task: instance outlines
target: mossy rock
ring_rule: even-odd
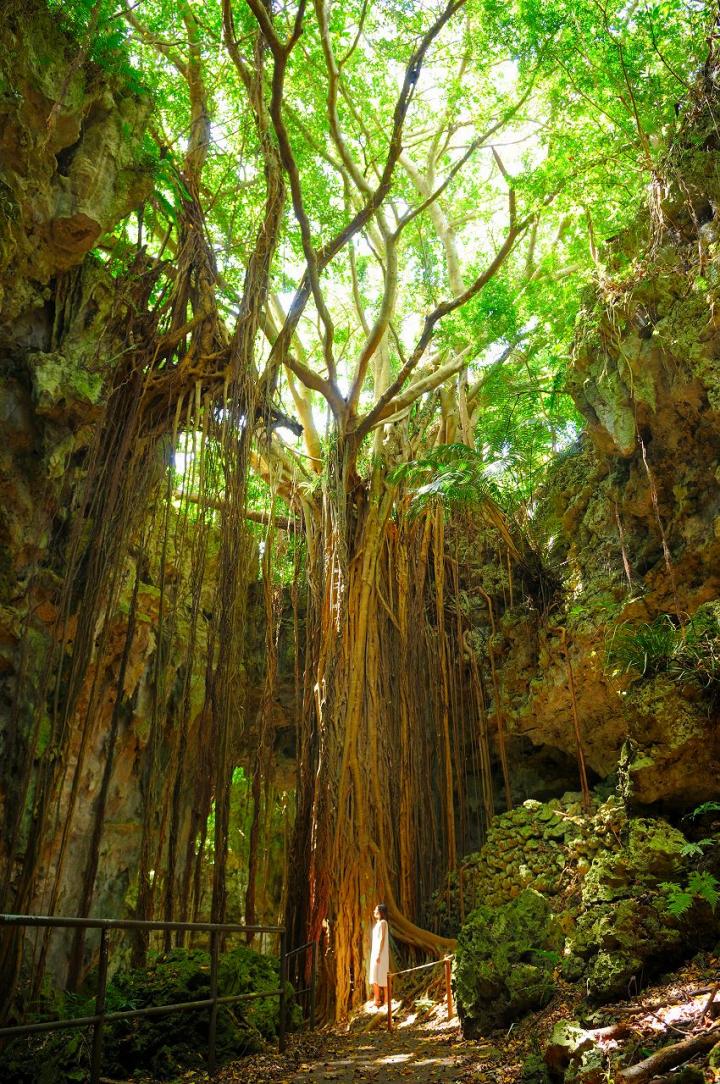
[[[471,1038],[516,1020],[529,1011],[541,1008],[548,1003],[554,991],[553,969],[563,945],[563,934],[544,897],[527,888],[510,902],[494,910],[484,905],[471,913],[459,934],[453,978],[454,991],[463,1034]]]
[[[543,1058],[538,1054],[531,1054],[526,1059],[522,1065],[520,1079],[521,1084],[551,1084],[552,1079],[547,1066]]]
[[[635,873],[645,881],[653,884],[671,879],[684,864],[683,850],[687,842],[682,833],[664,821],[644,818],[637,818],[630,821],[628,833],[627,850],[630,865]]]
[[[708,1063],[711,1069],[720,1072],[720,1041],[711,1050],[708,1059]]]
[[[68,358],[58,352],[30,354],[27,359],[32,380],[33,396],[37,413],[59,419],[75,420],[89,418],[100,401],[103,388],[103,375],[98,372],[91,372],[75,357]]]
[[[640,956],[634,956],[626,952],[600,952],[594,959],[587,975],[587,987],[589,999],[600,1002],[629,997],[641,973],[643,961]]]
[[[599,1047],[594,1046],[582,1052],[578,1061],[570,1065],[564,1079],[564,1084],[606,1084],[610,1078],[608,1070],[607,1057]]]
[[[662,820],[638,818],[628,822],[623,848],[617,852],[599,851],[583,883],[582,910],[569,944],[570,954],[563,962],[563,975],[570,980],[578,980],[585,969],[589,998],[598,1003],[622,997],[647,974],[682,955],[685,948],[693,944],[693,938],[670,913],[661,884],[682,876],[686,840],[680,832]]]

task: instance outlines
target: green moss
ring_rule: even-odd
[[[553,968],[563,944],[563,935],[544,897],[532,890],[525,890],[513,901],[497,909],[481,907],[472,912],[459,934],[453,980],[458,1011],[464,1036],[473,1037],[517,1019],[528,1011],[542,1007],[549,1001],[554,991]]]
[[[522,1084],[550,1084],[551,1079],[548,1068],[543,1058],[538,1054],[531,1054],[524,1062],[522,1066],[520,1080]]]
[[[581,912],[569,942],[570,955],[563,961],[563,975],[573,982],[585,974],[588,994],[593,1001],[602,1002],[627,995],[629,989],[702,943],[708,932],[697,923],[682,922],[668,911],[663,882],[678,875],[684,866],[686,841],[682,833],[664,821],[645,818],[629,820],[621,850],[614,852],[598,852],[583,884]]]
[[[103,387],[103,376],[96,372],[91,372],[78,363],[77,359],[67,358],[58,352],[28,355],[33,388],[33,395],[38,411],[45,414],[53,415],[59,412],[65,413],[72,404],[95,405],[99,403]]]

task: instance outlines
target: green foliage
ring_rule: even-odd
[[[430,503],[438,501],[447,505],[463,504],[478,505],[490,501],[498,504],[501,499],[500,488],[490,475],[491,467],[476,450],[463,444],[440,445],[421,459],[399,465],[391,472],[390,480],[396,483],[403,483],[413,491],[413,505],[417,511]]]
[[[690,621],[683,628],[668,614],[661,615],[652,622],[639,624],[623,623],[615,628],[608,644],[607,659],[609,665],[632,675],[638,679],[666,673],[681,684],[694,683],[713,702],[720,694],[720,611],[715,604],[707,604],[699,609]]]
[[[74,0],[70,3],[65,0],[47,0],[48,8],[59,21],[61,27],[77,44],[78,48],[86,51],[87,59],[101,67],[106,71],[120,76],[127,88],[139,92],[144,90],[144,81],[132,63],[128,47],[128,31],[118,12],[118,5],[111,0]]]
[[[693,896],[686,888],[682,888],[679,884],[671,882],[662,882],[661,888],[667,893],[667,908],[670,913],[676,917],[680,917],[688,911],[694,902]]]
[[[112,1073],[121,1074],[148,1067],[157,1075],[172,1075],[179,1066],[201,1066],[204,1062],[207,1039],[208,1010],[189,1010],[159,1018],[148,1017],[114,1024],[108,1031],[107,1064]],[[112,984],[112,999],[134,1007],[203,999],[209,996],[210,955],[205,951],[177,949],[156,958],[145,970],[120,973]],[[277,1034],[278,998],[273,997],[221,1008],[218,1015],[218,1057],[223,1060],[259,1049],[263,1041],[274,1040]],[[241,946],[222,956],[219,972],[220,996],[254,992],[272,992],[280,986],[277,961]]]
[[[704,901],[714,911],[720,898],[720,882],[710,870],[697,869],[690,873],[686,885],[675,882],[664,882],[661,886],[667,897],[667,906],[670,913],[677,917],[685,915],[696,903]],[[703,860],[708,850],[717,847],[719,839],[707,837],[696,841],[689,841],[683,847],[681,853],[684,858]],[[694,820],[703,815],[720,811],[720,802],[708,801],[695,808],[683,819]]]
[[[403,156],[382,212],[390,222],[425,200],[427,183],[449,182],[433,208],[416,215],[397,240],[398,284],[386,368],[395,375],[415,344],[426,313],[489,268],[507,229],[509,183],[515,192],[517,219],[529,224],[510,255],[469,302],[438,323],[429,369],[453,353],[466,357],[467,388],[473,393],[472,429],[478,453],[494,472],[486,477],[525,501],[532,495],[550,458],[575,438],[581,421],[564,389],[564,374],[581,292],[596,270],[591,249],[630,224],[672,136],[676,103],[704,55],[710,15],[701,5],[655,0],[638,7],[567,0],[472,0],[433,45],[408,113]],[[285,76],[283,110],[315,250],[345,227],[381,174],[402,69],[433,15],[429,6],[345,0],[329,9],[329,36],[342,70],[335,108],[344,148],[339,151],[327,114],[328,82],[323,38],[311,9],[304,14],[302,46],[292,53]],[[144,0],[127,21],[111,0],[48,0],[80,47],[96,62],[146,86],[156,101],[148,156],[154,164],[156,187],[145,209],[143,242],[151,254],[169,257],[179,240],[183,157],[191,124],[187,8],[164,0]],[[212,133],[203,175],[203,215],[220,274],[216,286],[219,308],[233,324],[266,195],[262,148],[243,83],[224,49],[221,5],[195,0],[196,35],[193,54],[202,72]],[[332,318],[339,387],[344,394],[370,327],[381,313],[385,268],[374,221],[323,272],[326,304]],[[285,312],[305,262],[300,225],[288,208],[272,263],[270,292]],[[310,305],[296,332],[309,367],[324,375],[316,306]],[[472,499],[480,475],[453,468],[438,479],[434,492],[444,499]],[[256,21],[247,5],[233,5],[236,38],[248,69],[255,64]],[[438,388],[419,396],[410,416],[411,432],[432,431],[438,417]],[[128,222],[117,231],[114,254],[129,263],[137,232]],[[371,407],[380,391],[373,363],[365,376],[359,413]],[[271,13],[280,36],[290,32],[296,6],[280,6]],[[316,421],[328,408],[312,380],[304,390]],[[281,373],[277,391],[284,410],[293,411],[293,396]],[[460,152],[477,138],[477,147],[466,167],[458,170]],[[503,155],[503,170],[494,164],[493,152]]]
[[[671,661],[678,648],[680,634],[677,625],[669,615],[663,614],[652,622],[635,625],[625,621],[614,629],[607,651],[608,664],[618,667],[627,673],[631,672],[640,677],[648,677],[667,671]]]
[[[701,804],[691,811],[687,816],[690,819],[694,819],[713,813],[720,812],[720,802],[714,801],[708,801]]]
[[[673,882],[663,882],[660,886],[666,894],[668,911],[676,917],[683,917],[697,902],[704,901],[714,911],[720,898],[720,883],[716,877],[708,871],[694,871],[690,875],[685,885]]]
[[[103,1064],[105,1075],[125,1079],[136,1072],[152,1073],[158,1080],[173,1077],[184,1068],[203,1068],[207,1052],[208,1009],[184,1010],[157,1017],[145,1017],[113,1022],[106,1025]],[[145,969],[120,971],[107,986],[107,1012],[117,1012],[157,1005],[199,1000],[209,997],[210,956],[207,951],[177,949],[153,958]],[[85,1031],[53,1033],[13,1040],[0,1055],[0,1069],[13,1084],[66,1084],[87,1079],[90,1053],[89,1037]],[[261,1049],[264,1043],[277,1040],[279,997],[272,996],[220,1007],[218,1015],[217,1050],[220,1062]],[[240,945],[220,957],[219,990],[221,996],[249,993],[276,992],[279,986],[278,961]],[[44,1006],[45,1018],[51,1009],[54,1016],[81,1016],[93,1014],[94,994],[61,995],[53,994]],[[292,1002],[292,989],[288,983],[291,1027],[300,1024],[299,1012]]]
[[[702,857],[706,848],[714,845],[715,841],[712,839],[707,838],[694,842],[688,842],[682,849],[681,853],[683,857]]]
[[[267,857],[259,887],[257,923],[275,924],[281,912],[283,856],[287,831],[292,820],[294,804],[288,792],[273,787],[263,796],[261,848]],[[228,895],[228,921],[242,923],[245,919],[245,895],[247,888],[251,831],[254,809],[251,793],[253,776],[242,767],[236,767],[233,772],[230,796],[230,824],[226,876]],[[250,645],[251,658],[247,666],[255,682],[261,683],[263,670],[262,653],[264,649],[264,639],[262,626],[259,621],[250,635],[260,634]],[[214,859],[214,829],[215,817],[214,803],[210,810],[204,856],[207,869],[204,885],[209,886],[212,880],[210,873]],[[209,907],[209,898],[202,903]]]

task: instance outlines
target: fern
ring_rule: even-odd
[[[497,530],[512,553],[518,553],[503,506],[503,498],[499,487],[489,473],[493,465],[474,449],[462,444],[442,445],[423,458],[398,466],[390,475],[391,481],[404,484],[413,491],[412,506],[415,513],[432,503],[439,503],[446,506],[471,505],[481,513],[486,522]]]
[[[686,913],[691,907],[694,901],[694,897],[687,889],[676,883],[670,882],[663,882],[660,886],[667,896],[667,909],[674,917],[680,917]]]
[[[708,871],[695,871],[690,876],[688,880],[688,891],[692,893],[694,897],[701,899],[708,903],[713,911],[720,899],[720,883],[714,875]]]
[[[440,446],[425,457],[399,466],[391,473],[391,480],[395,482],[403,481],[415,490],[416,497],[440,497],[449,502],[470,502],[491,498],[498,501],[501,496],[499,488],[490,475],[494,463],[488,461],[474,449],[462,444],[454,443]]]
[[[616,627],[607,647],[607,663],[639,678],[648,678],[664,672],[680,684],[694,683],[712,701],[720,697],[720,614],[715,606],[703,606],[683,628],[668,614],[659,615],[653,622],[634,625],[626,622]]]
[[[673,882],[663,882],[660,886],[667,896],[667,909],[674,917],[681,917],[689,911],[695,902],[701,900],[707,903],[713,911],[720,900],[720,883],[714,875],[707,871],[696,871],[689,875],[687,885],[683,886]]]
[[[715,841],[707,837],[696,842],[689,842],[684,845],[681,850],[682,857],[702,857],[704,853],[705,848],[713,845]]]

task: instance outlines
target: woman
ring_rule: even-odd
[[[370,964],[369,981],[373,988],[375,1006],[379,1008],[383,1003],[386,997],[387,978],[389,967],[389,936],[387,918],[387,908],[384,903],[380,903],[374,909],[373,916],[376,920],[373,928]]]

